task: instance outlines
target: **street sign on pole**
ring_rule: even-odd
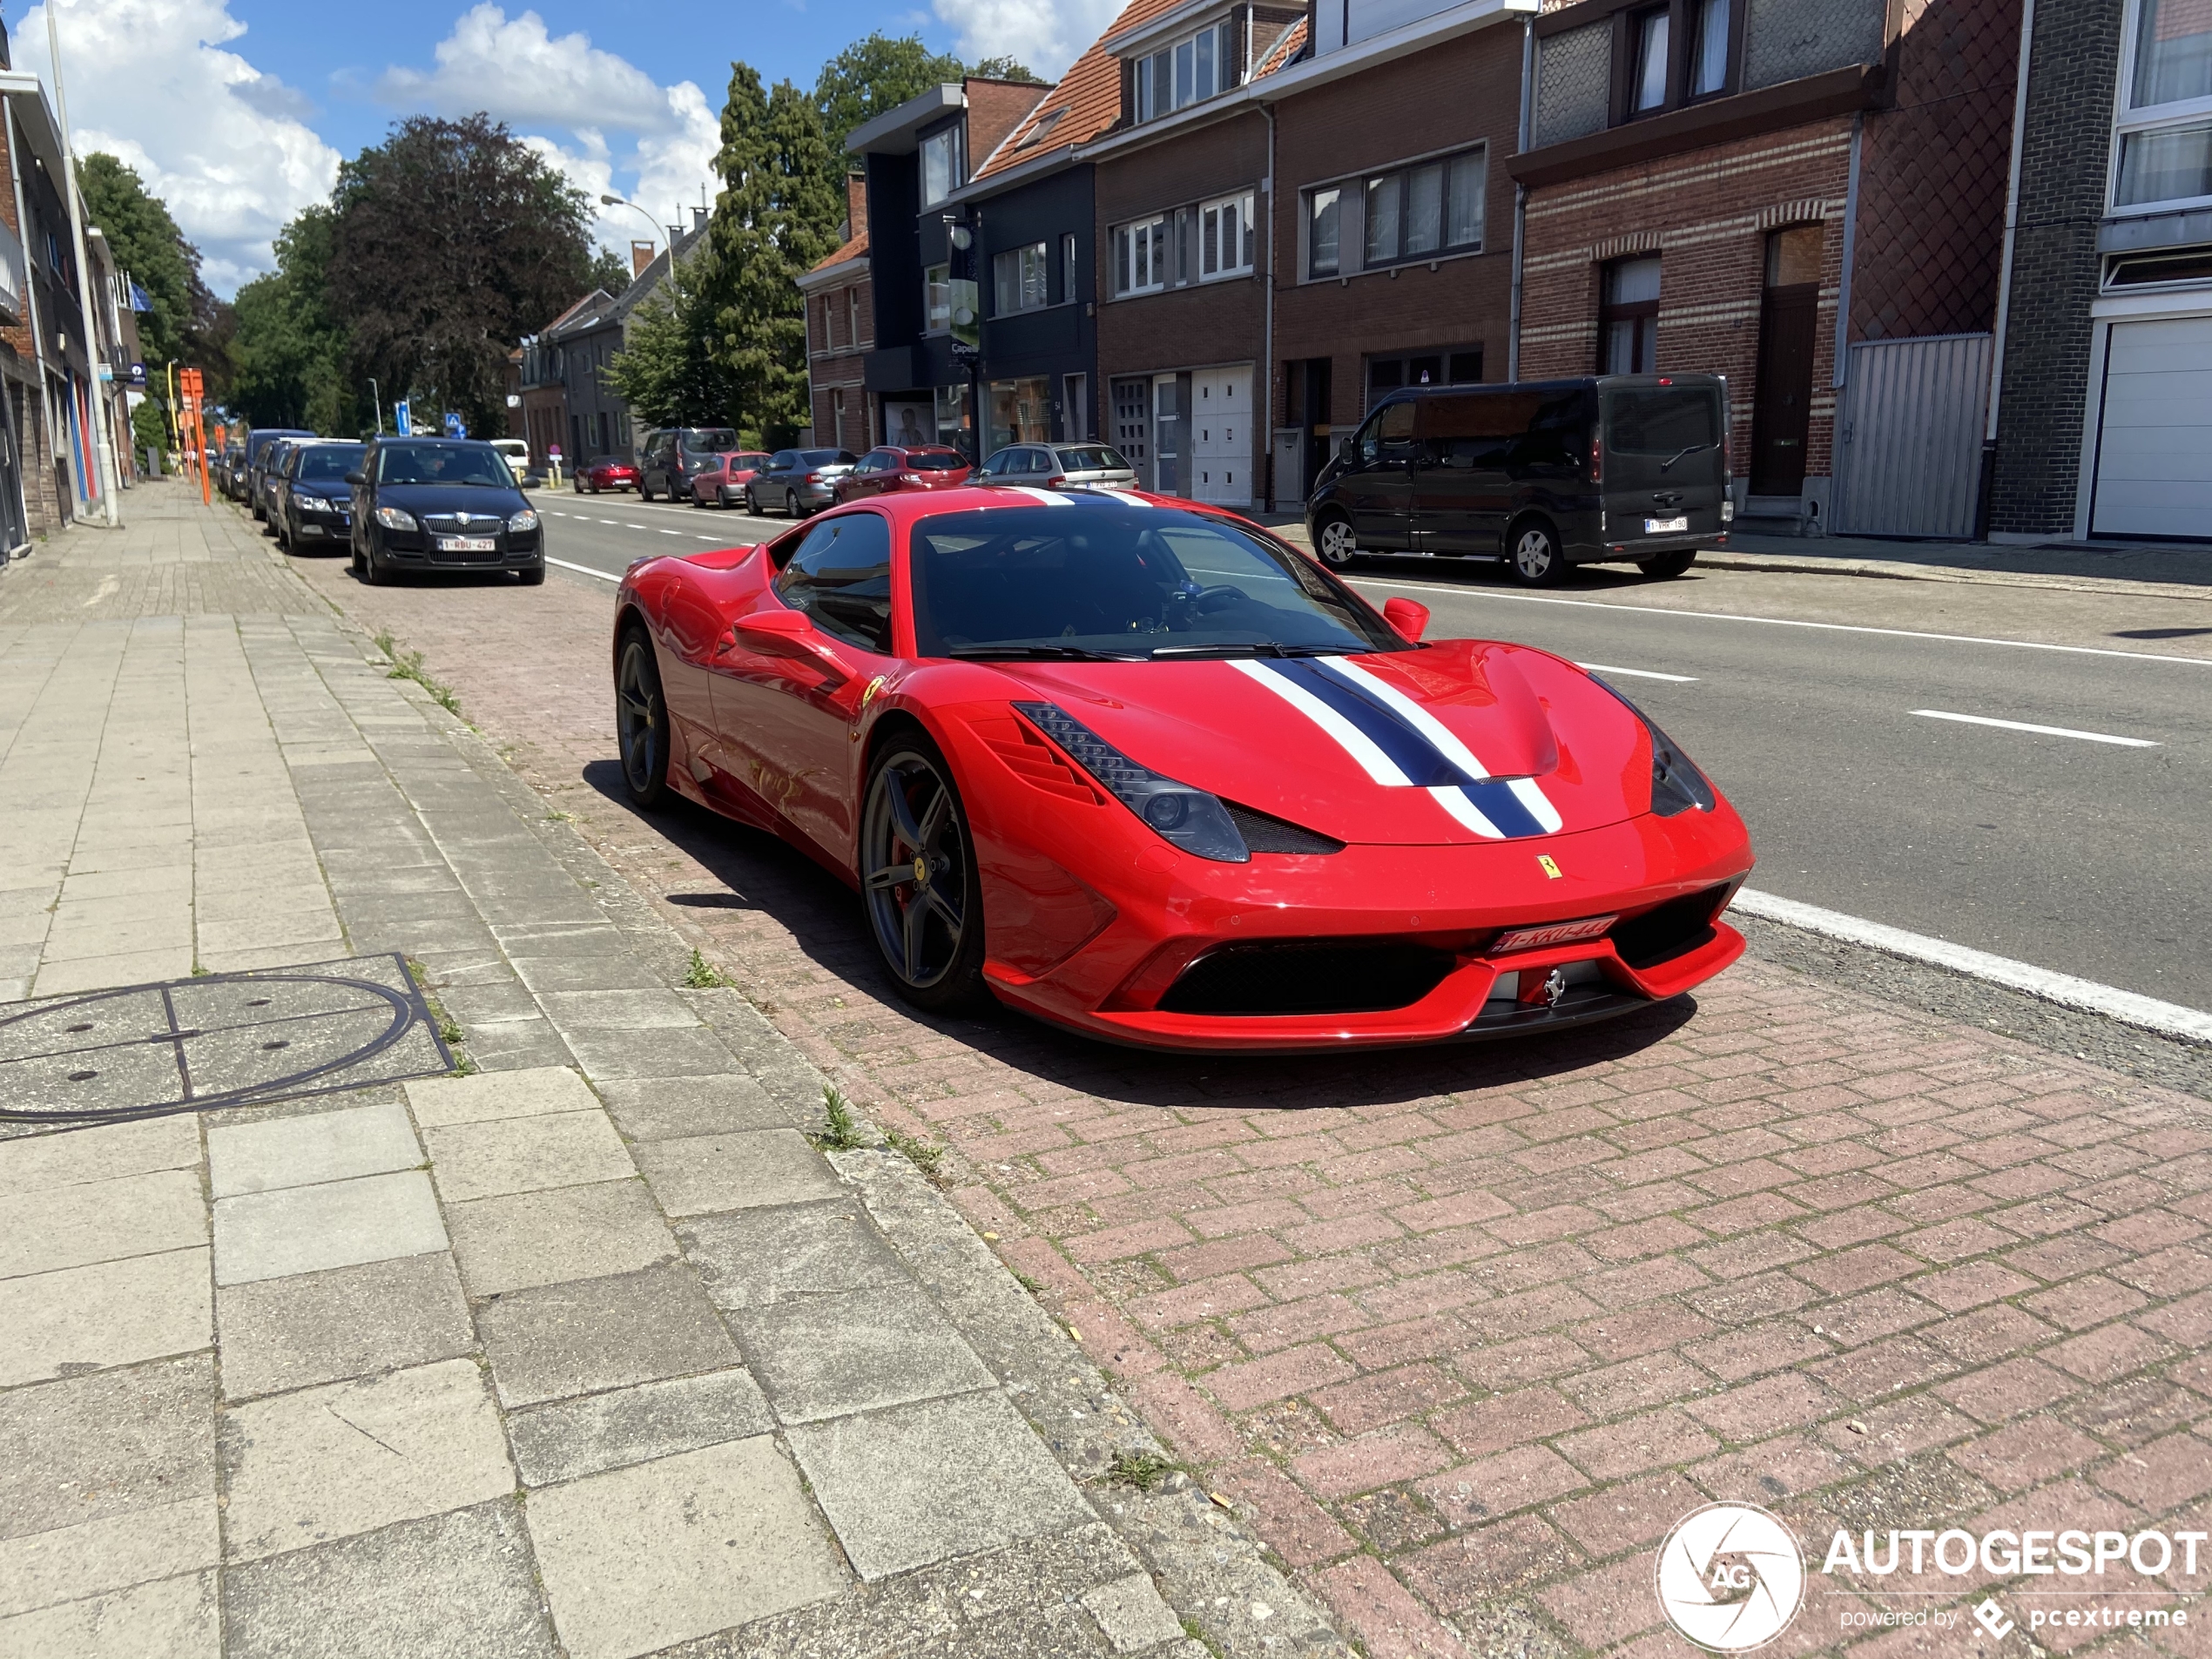
[[[443,414],[443,429],[446,436],[455,438],[463,438],[467,436],[467,428],[462,416],[458,412],[448,410]]]
[[[395,403],[393,409],[396,432],[401,436],[412,436],[411,401],[402,400]]]

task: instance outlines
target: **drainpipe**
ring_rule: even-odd
[[[1277,277],[1276,262],[1277,197],[1275,189],[1277,169],[1277,116],[1271,104],[1262,102],[1258,106],[1269,126],[1267,172],[1264,185],[1268,203],[1267,263],[1264,299],[1263,361],[1260,383],[1266,399],[1265,418],[1260,428],[1267,480],[1265,496],[1271,511],[1278,509],[1273,461],[1274,401],[1273,317]]]
[[[2018,224],[2025,125],[2027,105],[2036,0],[2024,0],[1997,304],[1994,320],[1991,374],[1988,390],[1980,482],[1978,493],[1975,529],[1976,539],[1986,539],[2000,426],[2000,404],[2005,362]]]
[[[78,171],[67,111],[54,5],[45,7],[51,64],[64,150],[65,202],[72,233],[90,387],[96,463],[105,523],[111,528],[120,527],[119,495],[109,405],[98,377],[100,347],[92,300],[92,277],[85,244]]]
[[[1519,381],[1523,293],[1523,247],[1525,238],[1527,190],[1525,185],[1516,181],[1510,290],[1507,381]],[[1531,145],[1533,119],[1534,64],[1533,19],[1524,16],[1517,150],[1524,154]]]

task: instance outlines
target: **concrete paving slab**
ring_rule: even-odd
[[[196,1170],[173,1169],[13,1194],[0,1217],[0,1278],[199,1245],[207,1243],[206,1210]]]
[[[448,1212],[455,1251],[469,1294],[480,1298],[532,1286],[638,1270],[667,1259],[676,1253],[675,1242],[644,1183],[634,1179],[485,1198],[452,1205]]]
[[[587,1076],[595,1079],[698,1076],[731,1069],[732,1062],[728,1049],[704,1026],[667,1028],[646,1030],[604,1028],[563,1027],[561,1034]]]
[[[196,1169],[200,1155],[199,1123],[194,1116],[181,1114],[113,1125],[105,1125],[0,1141],[0,1195],[173,1170]]]
[[[1080,1598],[1118,1653],[1134,1653],[1162,1643],[1179,1641],[1184,1634],[1180,1621],[1161,1596],[1151,1578],[1141,1573],[1091,1589]]]
[[[806,1423],[922,1399],[993,1386],[996,1381],[921,1289],[910,1283],[790,1300],[732,1312],[729,1318],[748,1363],[784,1423]]]
[[[637,1173],[629,1153],[605,1113],[595,1105],[587,1110],[442,1126],[424,1130],[435,1177],[442,1198],[450,1204],[496,1195],[624,1179]]]
[[[211,1494],[0,1541],[0,1619],[57,1603],[212,1568],[220,1561],[219,1507]]]
[[[220,1431],[226,1507],[226,1552],[233,1561],[264,1557],[502,1496],[516,1485],[502,1432],[481,1369],[471,1360],[455,1359],[372,1378],[308,1389],[239,1406],[228,1411]]]
[[[756,1382],[743,1369],[732,1368],[697,1376],[646,1382],[628,1388],[512,1413],[507,1420],[510,1442],[525,1486],[546,1486],[707,1446],[768,1433],[774,1426],[774,1419]]]
[[[406,1085],[408,1102],[417,1122],[424,1130],[454,1124],[597,1109],[599,1102],[576,1071],[565,1067],[548,1067],[523,1070],[489,1071],[469,1076],[412,1080]]]
[[[573,1659],[627,1659],[836,1595],[850,1581],[790,1464],[768,1436],[759,1436],[609,1472],[532,1494],[528,1519],[557,1629]]]
[[[185,1575],[0,1620],[0,1659],[219,1659],[221,1647],[214,1574]]]
[[[634,1273],[553,1284],[505,1292],[481,1306],[477,1318],[501,1403],[510,1408],[660,1379],[722,1369],[738,1364],[738,1352],[689,1264],[678,1261]]]
[[[671,1216],[690,1216],[761,1205],[777,1205],[846,1196],[847,1191],[832,1167],[797,1130],[786,1128],[643,1143],[636,1150],[637,1161],[666,1212]]]
[[[517,1505],[510,1501],[476,1505],[232,1568],[224,1576],[224,1609],[230,1659],[553,1659],[556,1650],[551,1627],[536,1584],[525,1528]]]
[[[682,1001],[665,989],[594,989],[579,991],[544,991],[538,994],[549,1016],[564,1029],[570,1027],[632,1030],[696,1029],[700,1025],[697,1016]]]
[[[763,1307],[788,1298],[906,1284],[909,1276],[880,1234],[866,1220],[858,1196],[848,1193],[840,1202],[770,1206],[688,1219],[676,1229],[689,1258],[698,1266],[707,1292],[718,1306],[731,1310]]]
[[[208,1249],[199,1247],[0,1280],[0,1387],[194,1351],[212,1345],[212,1318]]]
[[[152,949],[127,951],[64,960],[43,960],[33,984],[38,995],[59,995],[158,981],[189,974],[192,965],[190,944],[180,943]]]
[[[38,1534],[215,1494],[213,1366],[209,1357],[195,1356],[36,1385],[0,1394],[0,1539]]]
[[[410,1169],[424,1159],[404,1108],[395,1101],[233,1126],[210,1127],[207,1132],[210,1186],[216,1198]]]
[[[995,1391],[921,1402],[786,1430],[794,1454],[855,1569],[870,1580],[1093,1521],[1096,1515],[1067,1474],[1012,1406]]]
[[[233,1400],[457,1357],[472,1352],[476,1342],[455,1264],[448,1252],[437,1251],[226,1286],[216,1292],[217,1328],[222,1352],[222,1384],[226,1399]]]
[[[421,1170],[409,1170],[218,1199],[214,1204],[216,1283],[221,1286],[443,1250],[448,1243],[428,1177]]]
[[[611,1116],[625,1136],[637,1141],[677,1139],[791,1126],[788,1116],[753,1077],[734,1073],[711,1076],[606,1080],[597,1089]]]

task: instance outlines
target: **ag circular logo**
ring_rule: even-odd
[[[1710,1651],[1735,1654],[1757,1649],[1786,1629],[1800,1608],[1804,1588],[1804,1561],[1795,1537],[1777,1517],[1754,1505],[1723,1502],[1701,1507],[1679,1521],[1661,1546],[1656,1573],[1656,1593],[1670,1623],[1684,1638]]]

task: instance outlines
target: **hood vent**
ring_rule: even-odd
[[[1224,804],[1251,851],[1256,853],[1328,854],[1341,852],[1346,843],[1225,800]]]

